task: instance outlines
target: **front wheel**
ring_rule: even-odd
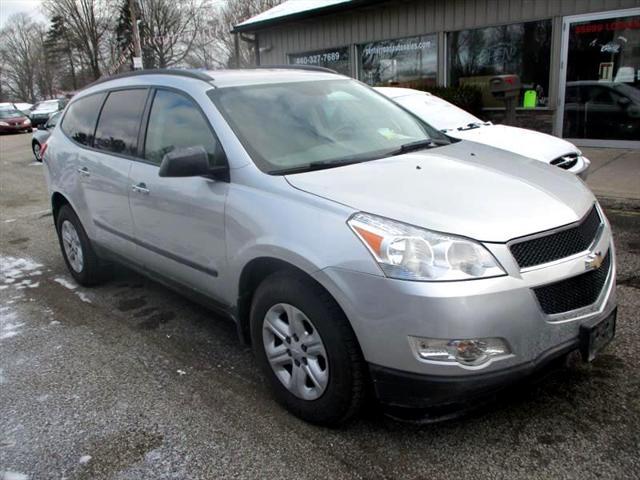
[[[268,379],[277,400],[296,416],[312,423],[335,426],[345,422],[358,412],[364,401],[366,370],[356,338],[344,314],[333,298],[314,281],[296,272],[279,272],[265,279],[255,293],[251,310],[251,334],[254,353],[261,368]]]

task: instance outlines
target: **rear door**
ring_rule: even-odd
[[[215,155],[221,152],[221,146],[209,122],[194,100],[183,93],[173,90],[157,89],[149,108],[147,128],[144,142],[144,161],[134,162],[130,175],[132,192],[130,203],[135,226],[135,233],[145,265],[152,270],[215,298],[219,293],[220,273],[226,263],[224,214],[228,183],[203,177],[181,178],[161,178],[158,174],[160,164],[164,155],[177,147],[202,146],[207,151],[212,162]]]
[[[86,200],[91,215],[96,237],[96,241],[115,253],[133,260],[137,259],[137,248],[135,244],[133,222],[129,206],[130,183],[129,177],[132,161],[138,154],[137,148],[140,125],[148,92],[146,88],[116,90],[109,92],[100,112],[91,149],[84,149],[79,156],[78,169],[83,185]]]

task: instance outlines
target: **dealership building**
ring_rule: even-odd
[[[475,86],[482,92],[483,117],[499,122],[504,115],[504,105],[489,93],[489,79],[496,75],[517,74],[523,87],[518,102],[517,123],[571,139],[580,145],[640,148],[640,0],[290,0],[235,26],[233,31],[256,47],[256,62],[263,66],[288,64],[323,66],[358,79],[370,85],[403,86],[422,89],[438,86]]]

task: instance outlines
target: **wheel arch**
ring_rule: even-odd
[[[346,316],[346,314],[335,297],[330,291],[309,273],[301,268],[287,261],[274,257],[262,256],[253,259],[246,264],[242,270],[239,278],[237,303],[236,308],[236,317],[239,335],[242,342],[247,345],[251,344],[250,325],[250,313],[253,297],[256,290],[263,280],[276,272],[285,271],[290,271],[294,274],[303,276],[310,281],[316,284],[330,295]]]
[[[52,194],[51,198],[51,202],[54,224],[57,224],[57,220],[59,211],[65,205],[69,205],[73,210],[73,207],[67,198],[61,193],[57,191]]]

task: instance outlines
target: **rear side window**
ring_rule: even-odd
[[[94,147],[98,149],[120,154],[132,156],[136,156],[139,128],[147,94],[147,89],[134,89],[110,92],[106,100],[99,117],[95,136]]]
[[[102,102],[104,98],[104,94],[97,94],[88,96],[75,101],[70,105],[62,121],[61,128],[65,134],[78,143],[84,145],[91,146],[93,142],[93,137],[97,118]]]
[[[221,146],[212,132],[208,122],[194,103],[187,97],[172,91],[158,90],[155,96],[149,117],[145,146],[145,158],[152,163],[159,165],[164,155],[176,148],[198,146],[203,146],[209,155],[210,163],[214,166],[215,153],[221,151]]]

